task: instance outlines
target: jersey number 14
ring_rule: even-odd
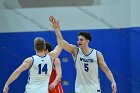
[[[38,74],[42,74],[42,72],[46,72],[44,73],[47,74],[47,69],[48,71],[47,66],[47,64],[40,64],[38,66]],[[41,66],[43,65],[43,67]]]

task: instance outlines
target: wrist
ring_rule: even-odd
[[[57,84],[56,80],[55,82],[54,80],[53,85],[56,86]]]
[[[5,83],[5,86],[9,86],[9,84],[7,83]]]
[[[113,80],[112,84],[116,84],[115,80],[114,82]]]
[[[60,31],[60,29],[59,28],[55,28],[55,31]]]

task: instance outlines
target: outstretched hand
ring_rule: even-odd
[[[9,87],[6,85],[5,84],[3,91],[3,93],[8,93]]]
[[[112,86],[112,93],[117,93],[117,90],[116,83],[112,83],[111,88]]]
[[[52,16],[50,16],[49,19],[51,23],[51,24],[55,31],[60,30],[59,20],[57,20]]]

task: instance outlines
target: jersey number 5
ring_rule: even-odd
[[[48,71],[47,66],[47,64],[40,64],[38,66],[38,74],[42,74],[40,73],[45,72],[46,75],[47,73],[47,69]],[[43,65],[43,67],[41,66]]]
[[[89,70],[89,68],[87,63],[84,63],[84,67],[86,72],[90,71]]]

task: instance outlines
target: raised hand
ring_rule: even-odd
[[[51,23],[51,24],[55,31],[60,30],[59,20],[57,20],[52,16],[50,16],[49,19]]]

